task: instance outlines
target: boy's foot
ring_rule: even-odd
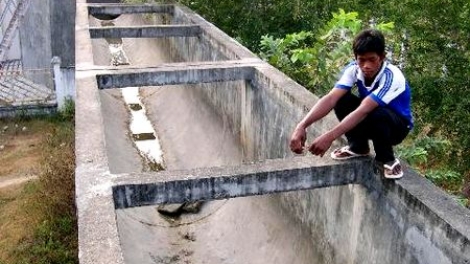
[[[343,160],[359,157],[369,156],[369,153],[362,154],[360,153],[356,153],[352,151],[351,151],[349,146],[344,146],[344,147],[336,149],[331,153],[331,158],[337,160]]]
[[[388,179],[398,179],[402,177],[403,176],[403,172],[402,167],[399,160],[398,159],[394,159],[396,160],[384,164],[384,177]]]

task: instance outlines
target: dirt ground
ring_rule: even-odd
[[[7,179],[36,175],[39,171],[39,162],[42,154],[41,149],[41,143],[47,133],[50,133],[54,126],[53,122],[50,122],[46,120],[31,120],[27,121],[7,120],[0,120],[0,181],[3,181]]]
[[[21,122],[5,121],[0,121],[0,182],[10,180],[13,178],[17,178],[28,177],[36,175],[38,171],[40,156],[40,144],[45,132],[50,129],[50,124],[38,121]]]
[[[37,219],[31,207],[34,198],[35,186],[35,181],[40,170],[41,150],[41,143],[44,137],[52,129],[53,124],[49,122],[39,120],[27,121],[10,121],[0,120],[0,263],[8,263],[17,247],[32,234]]]

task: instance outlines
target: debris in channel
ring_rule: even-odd
[[[157,210],[159,213],[168,217],[177,218],[181,216],[183,214],[192,213],[190,214],[195,214],[199,213],[203,205],[203,201],[197,201],[195,202],[190,202],[179,204],[162,204],[157,207]]]
[[[123,44],[122,39],[118,38],[106,38],[106,42],[107,41],[109,45],[109,49],[111,56],[111,65],[115,66],[126,65],[130,65],[129,60],[123,49]],[[114,26],[114,22],[110,21],[102,21],[101,24],[103,27],[107,27]]]

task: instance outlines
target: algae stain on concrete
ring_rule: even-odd
[[[405,242],[408,247],[413,251],[414,255],[417,256],[416,261],[419,264],[434,263],[447,264],[451,264],[452,262],[442,251],[427,238],[423,234],[423,232],[416,227],[411,227],[406,231],[405,238]]]

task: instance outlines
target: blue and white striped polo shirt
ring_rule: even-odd
[[[386,61],[383,63],[382,67],[374,80],[370,86],[365,86],[365,79],[361,70],[360,70],[358,63],[354,61],[345,67],[339,80],[334,87],[350,91],[355,84],[357,86],[360,98],[362,99],[368,96],[375,101],[381,106],[387,106],[395,112],[408,120],[410,130],[413,126],[413,120],[411,110],[411,93],[409,85],[400,69]]]

